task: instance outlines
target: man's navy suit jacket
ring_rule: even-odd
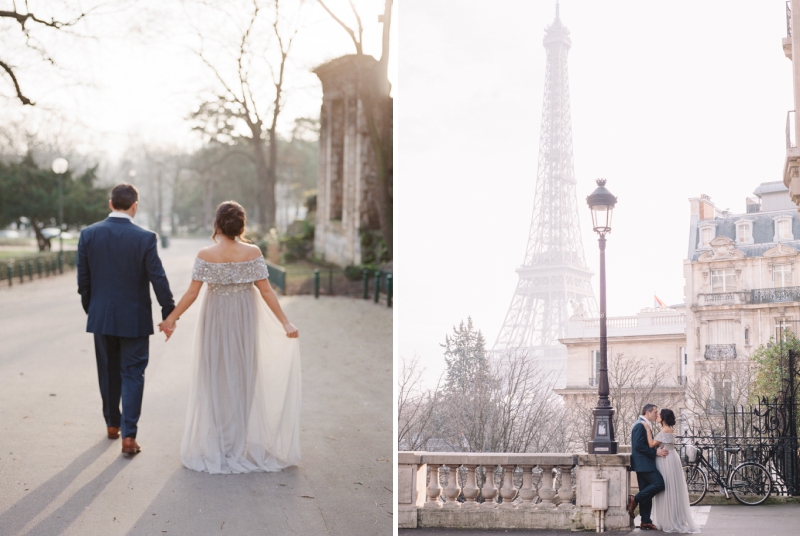
[[[149,286],[151,282],[162,311],[162,319],[166,318],[175,306],[166,276],[157,252],[157,235],[136,225],[127,218],[111,217],[82,229],[78,245],[78,263],[77,267],[78,289],[84,310],[88,313],[87,332],[98,334],[132,338],[153,335],[152,305]]]
[[[637,421],[634,425],[631,432],[631,470],[642,473],[656,471],[655,461],[657,448],[651,448],[649,445],[645,428],[641,421]]]

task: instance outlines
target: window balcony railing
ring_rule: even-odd
[[[796,148],[797,144],[795,128],[795,115],[796,111],[792,110],[787,112],[786,131],[786,149]]]
[[[720,360],[735,359],[737,356],[735,344],[713,344],[705,346],[705,351],[704,358],[707,360]]]
[[[750,302],[754,304],[788,302],[800,302],[800,287],[782,287],[779,288],[755,289],[751,291],[751,297]]]

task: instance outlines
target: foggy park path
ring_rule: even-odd
[[[300,534],[369,535],[392,533],[392,310],[369,301],[342,298],[282,297],[282,306],[300,331],[303,383],[301,448],[302,462],[277,474],[210,475],[182,467],[179,452],[188,395],[191,349],[200,300],[184,315],[168,344],[159,333],[150,338],[150,352],[138,438],[143,452],[131,458],[120,455],[121,441],[106,438],[91,334],[87,335],[74,272],[0,290],[0,504],[0,535],[101,535]],[[188,285],[195,252],[209,241],[176,239],[161,255],[177,302]],[[154,314],[161,314],[154,298]]]

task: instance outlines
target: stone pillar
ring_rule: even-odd
[[[418,453],[410,452],[398,452],[398,528],[417,528],[417,509],[423,506],[426,496],[426,477],[427,469],[425,464],[421,462],[421,458]]]
[[[553,477],[552,475],[553,465],[539,465],[542,471],[541,484],[539,490],[539,495],[543,501],[539,504],[539,508],[554,508],[555,506],[553,499],[556,497],[557,493],[555,489],[553,489]]]
[[[513,474],[515,466],[513,465],[504,465],[502,466],[504,477],[502,487],[500,491],[500,494],[503,499],[503,503],[499,507],[507,509],[516,507],[512,503],[513,499],[516,497],[517,491],[513,483]]]
[[[440,470],[441,465],[436,465],[430,464],[430,475],[429,484],[427,488],[427,500],[424,507],[429,508],[439,508],[443,505],[439,499],[442,493],[443,489],[440,484]]]
[[[519,508],[532,509],[536,508],[535,500],[537,496],[537,490],[533,483],[533,470],[534,466],[530,465],[521,465],[520,466],[523,472],[523,480],[522,487],[519,492],[522,503]]]
[[[465,500],[463,507],[476,507],[480,505],[475,501],[480,491],[476,484],[476,474],[477,464],[464,464],[464,466],[467,470],[467,475],[464,487],[462,490]]]
[[[629,491],[630,454],[602,455],[583,454],[578,456],[576,499],[577,510],[572,519],[572,530],[596,530],[596,523],[591,506],[591,491],[592,479],[597,478],[609,479],[609,507],[606,513],[605,524],[607,531],[627,530],[633,528],[633,523],[626,510]]]
[[[460,508],[461,506],[457,499],[461,492],[461,489],[458,483],[458,471],[459,465],[456,464],[449,465],[448,483],[444,491],[445,496],[447,501],[444,506],[446,508]]]

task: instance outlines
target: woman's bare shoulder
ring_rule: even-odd
[[[199,250],[196,257],[204,261],[211,262],[215,262],[216,245],[211,245],[213,246],[208,246],[203,248]]]

